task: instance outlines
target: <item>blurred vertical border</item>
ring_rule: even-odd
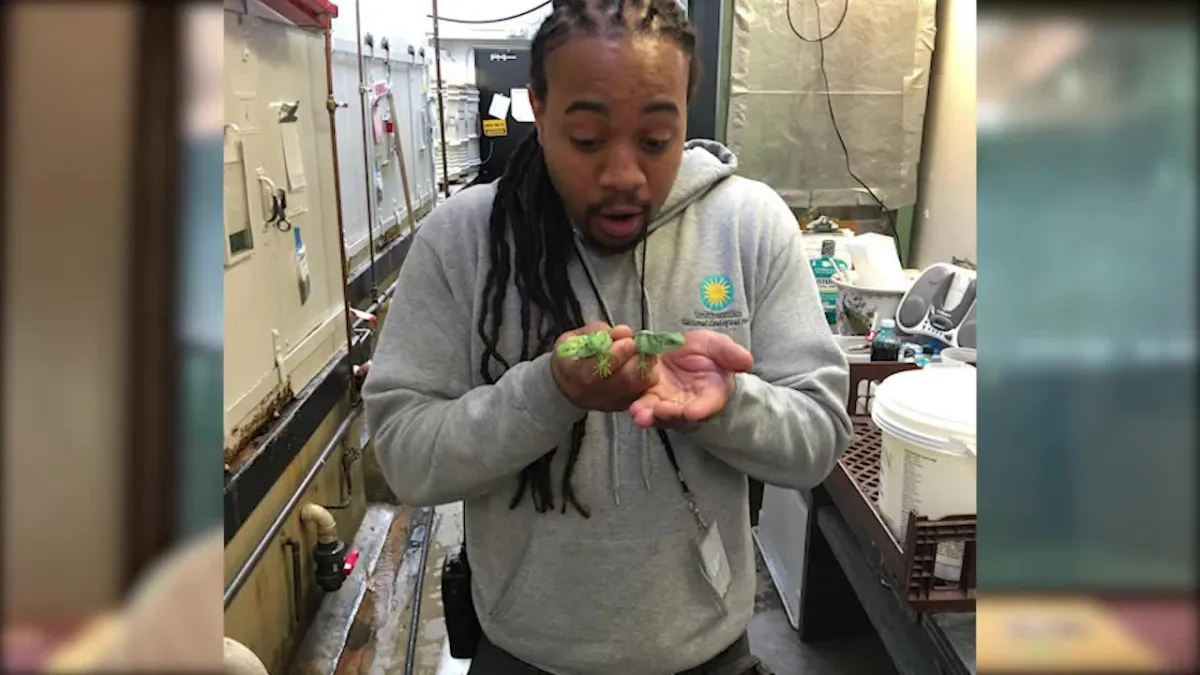
[[[178,4],[122,2],[70,3],[26,1],[0,4],[5,54],[0,58],[4,194],[4,504],[5,670],[11,667],[8,647],[16,642],[32,665],[73,631],[114,609],[144,569],[175,543],[177,424],[176,282],[180,152],[177,84],[180,80]]]
[[[181,127],[181,81],[186,75],[183,58],[183,3],[146,3],[141,3],[137,29],[135,66],[138,70],[134,109],[135,147],[130,180],[134,258],[129,290],[132,298],[128,387],[128,450],[126,484],[126,556],[123,582],[127,588],[152,561],[176,542],[179,518],[180,406],[180,375],[181,353],[177,327],[180,320],[179,246],[182,217],[184,138]]]
[[[220,123],[196,126],[190,114],[192,102],[202,99],[221,112],[221,4],[213,2],[25,2],[0,3],[0,120],[4,186],[0,199],[5,215],[3,330],[5,397],[5,485],[13,489],[5,503],[6,536],[6,585],[21,590],[19,602],[5,606],[31,620],[97,612],[175,545],[220,523],[221,496],[220,439],[222,262],[221,255]],[[56,575],[75,578],[55,589],[44,582]],[[219,20],[197,22],[197,9]],[[203,79],[194,77],[198,62],[206,64]]]
[[[1197,357],[1196,92],[1196,7],[1188,2],[1038,4],[995,2],[980,7],[978,110],[978,234],[984,281],[980,290],[982,363],[979,388],[980,586],[996,591],[1187,595],[1196,591]]]
[[[177,449],[179,458],[173,470],[178,484],[176,518],[178,539],[195,537],[222,524],[224,474],[220,455],[213,454],[223,441],[223,358],[224,318],[223,193],[222,170],[224,147],[224,23],[223,5],[215,2],[190,2],[183,13],[184,38],[181,76],[182,178],[180,233],[177,244],[177,356],[179,360]]]

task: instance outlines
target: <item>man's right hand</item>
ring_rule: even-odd
[[[603,322],[592,322],[579,329],[562,334],[555,342],[551,367],[553,378],[560,391],[578,408],[606,412],[618,412],[627,410],[649,387],[655,385],[656,375],[646,379],[639,371],[632,328],[623,324],[614,328]],[[603,378],[596,374],[595,358],[573,360],[557,356],[558,345],[568,338],[603,331],[609,331],[613,341],[611,348],[613,355],[610,362],[611,374]]]

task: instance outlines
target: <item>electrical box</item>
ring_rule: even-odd
[[[502,175],[510,158],[521,143],[535,129],[529,111],[527,87],[531,53],[519,41],[513,41],[506,46],[494,48],[474,47],[468,62],[479,93],[475,110],[484,121],[484,137],[478,143],[482,152],[479,180],[483,182],[494,181]],[[501,96],[509,100],[505,103]]]
[[[226,463],[254,441],[252,436],[285,405],[346,345],[343,292],[330,119],[327,107],[324,35],[275,20],[257,2],[249,2],[247,14],[227,8],[225,14],[224,234],[225,238],[224,308],[224,419]]]

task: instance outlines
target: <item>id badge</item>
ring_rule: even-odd
[[[731,574],[725,548],[717,524],[714,520],[705,530],[699,539],[698,548],[702,573],[719,598],[724,599],[731,584]]]

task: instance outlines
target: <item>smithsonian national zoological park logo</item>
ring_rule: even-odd
[[[732,304],[734,297],[734,290],[732,282],[727,276],[719,274],[706,277],[702,280],[700,290],[701,300],[705,308],[711,312],[720,312],[726,309]]]
[[[696,309],[691,317],[685,317],[681,320],[684,326],[700,328],[729,328],[739,326],[749,322],[746,313],[737,309],[731,309],[735,299],[735,290],[733,282],[727,275],[715,274],[702,279],[699,289],[701,303],[704,309]]]

